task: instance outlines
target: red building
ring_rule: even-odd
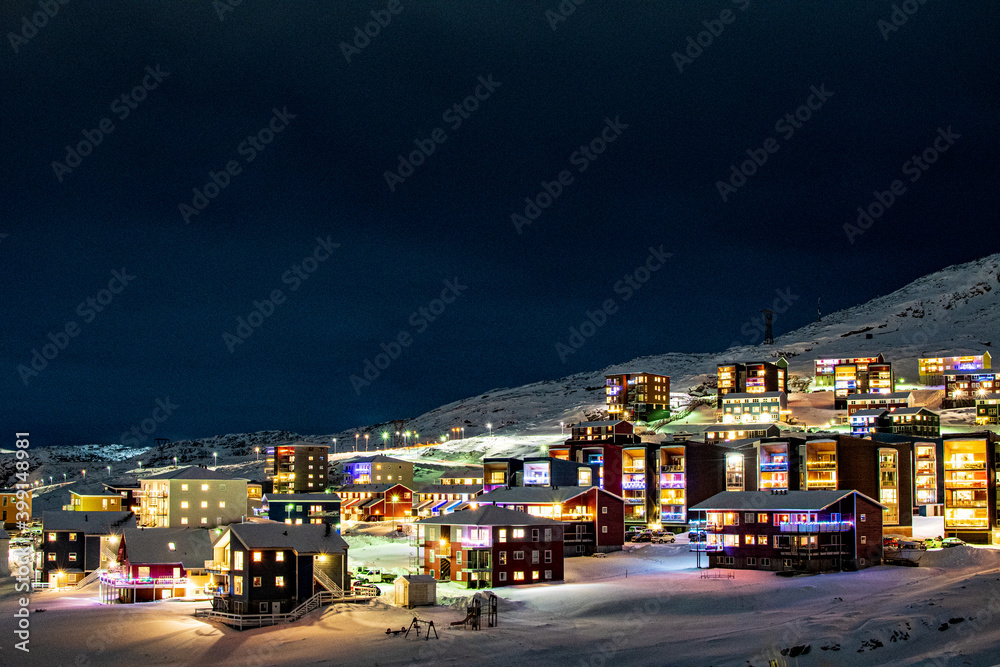
[[[487,504],[528,513],[537,517],[560,521],[565,524],[564,547],[566,556],[582,555],[600,552],[620,551],[624,543],[624,502],[621,497],[594,486],[589,487],[573,486],[561,487],[530,486],[526,487],[498,488],[476,499],[475,503],[481,506]]]
[[[349,485],[340,488],[337,492],[341,500],[341,514],[344,521],[351,520],[369,522],[377,521],[402,520],[412,516],[414,492],[402,484],[365,484],[361,485]]]
[[[893,392],[891,393],[859,393],[848,395],[846,399],[846,407],[849,417],[862,410],[890,410],[902,408],[914,407],[912,392]]]
[[[210,530],[197,528],[152,528],[146,529],[126,528],[119,542],[117,552],[117,565],[101,576],[101,599],[106,602],[132,603],[153,601],[166,598],[188,596],[203,588],[209,579],[205,563],[214,557]]]
[[[853,570],[880,564],[882,557],[882,516],[885,506],[854,490],[824,490],[820,491],[778,491],[722,492],[690,508],[702,515],[707,535],[705,546],[709,567],[811,572]]]
[[[482,505],[478,509],[458,511],[448,515],[428,518],[417,522],[419,558],[423,573],[440,580],[466,583],[469,588],[488,588],[524,584],[562,581],[564,577],[564,526],[562,522],[490,505]]]

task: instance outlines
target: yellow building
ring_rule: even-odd
[[[70,491],[71,501],[70,505],[63,506],[63,510],[72,511],[100,512],[103,511],[122,511],[121,505],[122,497],[116,494],[82,494]]]
[[[1,528],[12,528],[17,526],[17,517],[18,511],[17,507],[18,499],[16,489],[0,489],[0,519],[2,519]],[[23,495],[23,502],[28,505],[22,511],[27,513],[30,521],[31,511],[32,494],[30,490],[25,489]]]

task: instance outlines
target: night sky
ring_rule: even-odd
[[[827,312],[864,302],[935,270],[997,251],[1000,13],[997,2],[652,2],[282,2],[67,2],[11,1],[0,10],[3,137],[0,180],[1,432],[31,431],[36,445],[111,442],[152,414],[163,418],[152,437],[178,438],[270,429],[325,433],[419,413],[478,392],[597,369],[651,353],[717,351],[748,340],[740,327],[785,290],[799,297],[774,325],[778,334],[815,320],[817,297]],[[899,195],[862,234],[844,231],[896,179]],[[570,346],[570,331],[610,299],[614,310],[578,350]],[[406,344],[370,384],[352,381],[393,340]],[[934,164],[905,164],[938,141]]]

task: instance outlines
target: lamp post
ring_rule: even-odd
[[[111,472],[111,466],[107,466],[108,475],[110,478]]]
[[[354,437],[355,437],[355,447],[354,451],[357,452],[358,450],[358,441],[359,435],[357,432]]]
[[[394,444],[398,444],[398,443],[400,436],[400,432],[398,431],[395,432],[395,437]]]
[[[255,447],[255,462],[259,461],[259,447]]]
[[[63,473],[64,475],[64,482],[68,481],[67,480],[67,473]]]
[[[464,432],[465,428],[463,427],[461,427],[461,439],[464,439]]]
[[[365,451],[368,452],[369,450],[369,434],[366,433],[364,436],[365,439],[366,447]]]
[[[217,452],[213,452],[214,463],[217,468]]]
[[[391,495],[392,509],[392,514],[393,520],[395,517],[395,505],[398,501],[398,495],[393,495],[392,497]]]
[[[85,469],[81,471],[83,477],[84,482],[86,478],[86,471]]]
[[[561,434],[564,434],[564,429],[565,425],[563,421],[561,421],[560,424],[561,430]]]
[[[176,467],[178,463],[178,457],[174,456],[173,458],[175,466]]]
[[[492,425],[491,423],[487,423],[486,425],[489,431],[489,436],[492,437]]]
[[[388,437],[388,433],[383,431],[381,435],[383,444],[383,450],[387,448],[386,447]]]
[[[337,453],[337,438],[333,438],[332,440],[333,440],[334,453]]]
[[[138,466],[139,464],[140,473],[142,470],[142,462],[140,461],[138,461]]]

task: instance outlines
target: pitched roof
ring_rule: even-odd
[[[412,463],[401,459],[386,456],[381,454],[369,456],[354,458],[344,461],[345,464],[349,464],[369,462],[382,463],[380,462],[401,463]]]
[[[972,370],[945,370],[943,373],[944,376],[953,376],[976,375],[996,375],[1000,370],[988,369],[974,369]]]
[[[404,488],[411,488],[399,483],[382,483],[380,484],[357,484],[343,485],[337,489],[337,493],[355,492],[383,493],[392,488],[398,486],[404,486]]]
[[[292,525],[275,522],[230,524],[229,528],[233,535],[249,549],[289,548],[294,550],[299,554],[333,553],[347,550],[348,544],[343,538],[330,528],[329,524],[310,524]]]
[[[555,488],[539,486],[530,486],[526,487],[498,488],[477,498],[476,503],[548,503],[565,502],[597,487],[564,486]]]
[[[813,490],[811,491],[787,491],[787,493],[775,494],[765,491],[721,492],[689,508],[691,510],[760,510],[764,511],[785,510],[821,510],[852,494],[856,493],[860,496],[884,509],[885,506],[859,492],[852,490]]]
[[[458,484],[428,484],[418,489],[417,493],[423,494],[436,493],[471,494],[483,493],[484,488],[482,484],[474,484],[470,485]]]
[[[4,530],[2,526],[0,526],[0,540],[10,539],[8,533]]]
[[[529,513],[496,507],[492,505],[482,505],[474,510],[464,510],[444,515],[427,518],[413,523],[420,524],[486,526],[561,525],[559,521],[534,516]]]
[[[621,423],[629,423],[625,420],[606,420],[604,421],[594,421],[582,422],[571,425],[571,428],[577,428],[600,427],[613,425]]]
[[[849,394],[847,397],[848,402],[853,400],[858,401],[868,401],[882,399],[893,399],[898,400],[903,399],[907,399],[911,396],[911,392],[892,392],[890,393],[863,393]]]
[[[270,502],[280,501],[278,502],[297,501],[340,501],[339,495],[332,493],[313,493],[287,494],[265,493],[262,497]]]
[[[482,478],[484,473],[483,467],[467,466],[462,467],[457,467],[446,470],[440,475],[439,479],[464,478]]]
[[[975,400],[1000,400],[1000,393],[991,393],[981,396],[977,396]]]
[[[87,534],[107,535],[120,533],[127,528],[134,528],[136,524],[135,516],[129,511],[112,511],[106,512],[53,510],[43,512],[42,531],[78,531]]]
[[[200,569],[204,567],[204,562],[213,558],[211,530],[198,528],[127,528],[123,536],[127,558],[130,564],[161,564],[180,563],[187,569]],[[172,542],[174,549],[169,549]]]
[[[244,481],[248,478],[237,477],[211,469],[194,466],[188,466],[180,468],[174,469],[153,475],[141,476],[139,481],[146,480],[180,479],[197,480],[223,480]]]
[[[870,409],[860,410],[851,415],[852,419],[856,417],[876,417],[884,415],[890,413],[886,408],[879,409]]]
[[[922,411],[926,412],[930,414],[937,414],[925,407],[907,407],[905,408],[898,408],[894,410],[890,411],[890,415],[900,415],[917,414]]]

